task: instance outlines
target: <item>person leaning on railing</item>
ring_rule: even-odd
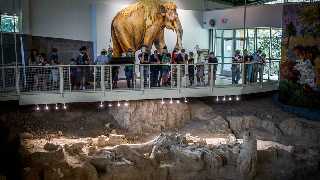
[[[253,63],[253,59],[252,55],[250,55],[248,51],[245,49],[243,52],[243,60],[245,64],[244,73],[246,78],[245,79],[245,84],[249,82],[249,83],[253,82],[253,66],[252,61]]]
[[[210,52],[209,55],[208,61],[209,65],[209,71],[208,69],[209,74],[208,79],[208,85],[210,85],[211,79],[211,68],[213,68],[213,69],[212,73],[213,72],[212,76],[213,80],[213,86],[215,83],[216,77],[217,65],[218,61],[217,57],[216,57],[214,52]]]
[[[261,49],[258,49],[257,52],[255,52],[252,56],[252,81],[250,82],[257,82],[258,74],[259,72],[262,59],[261,53],[262,53]]]
[[[194,64],[194,54],[193,52],[189,52],[189,58],[187,62],[189,64],[188,67],[188,72],[189,80],[191,87],[194,83],[194,69],[195,71]]]
[[[169,53],[168,52],[166,47],[164,47],[162,53],[161,60],[161,64],[165,64],[167,65],[162,65],[161,68],[162,85],[165,86],[169,86],[170,84],[169,78],[170,70],[171,54]]]
[[[148,83],[149,69],[149,67],[145,65],[148,64],[149,64],[149,56],[150,54],[147,46],[143,45],[141,49],[141,53],[138,56],[141,66],[140,67],[140,73],[141,71],[141,67],[143,67],[143,73],[142,71],[144,78],[144,85],[145,87]]]
[[[78,67],[80,71],[80,75],[81,79],[80,84],[80,89],[85,90],[88,82],[86,81],[88,80],[87,78],[89,74],[90,70],[90,67],[88,66],[90,63],[90,59],[88,55],[87,48],[88,47],[82,46],[79,50],[80,52],[76,60],[77,65],[80,65],[80,67]]]
[[[151,82],[151,87],[154,87],[159,86],[160,82],[158,82],[159,79],[160,67],[158,64],[160,64],[160,55],[156,49],[154,52],[155,53],[150,56],[150,60],[149,61],[151,65],[150,67],[150,71],[151,75],[150,74]]]
[[[240,54],[240,50],[236,50],[235,53],[234,57],[232,59],[232,63],[233,63],[231,67],[232,75],[232,84],[238,84],[240,79],[240,64],[238,64],[242,62],[242,56]]]
[[[134,82],[133,83],[134,69],[134,65],[126,65],[124,71],[125,69],[125,74],[127,82],[127,87],[130,88],[132,87]],[[134,53],[132,49],[128,49],[128,52],[126,53],[126,57],[133,58],[134,58]]]
[[[31,89],[29,90],[36,90],[38,87],[39,79],[39,75],[38,75],[36,67],[33,67],[32,66],[37,66],[39,63],[38,54],[39,56],[38,50],[32,48],[30,57],[28,59],[28,65],[32,67],[27,69],[28,78],[27,81],[28,81]],[[28,88],[27,86],[26,88]]]

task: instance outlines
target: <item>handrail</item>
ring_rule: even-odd
[[[257,83],[262,86],[264,81],[279,80],[279,70],[271,71],[273,65],[281,63],[278,61],[268,61],[264,63],[249,62],[251,63],[210,63],[202,62],[190,64],[115,64],[93,65],[65,65],[25,66],[0,66],[0,70],[6,76],[0,76],[0,94],[4,94],[9,93],[18,95],[22,93],[37,92],[58,93],[63,94],[67,92],[78,91],[89,92],[101,92],[118,90],[139,90],[143,91],[152,88],[164,88],[175,89],[179,91],[184,88],[193,88],[206,87],[212,90],[219,86],[246,86]],[[220,74],[216,68],[220,65],[230,65],[229,69],[225,69],[230,74]],[[126,69],[124,75],[119,67],[126,67],[133,66],[129,71]],[[244,84],[241,83],[240,79],[245,79]],[[262,66],[247,66],[256,64]],[[120,82],[120,87],[116,87],[118,82]],[[247,74],[239,73],[244,70]],[[234,72],[234,68],[238,68],[237,72]]]

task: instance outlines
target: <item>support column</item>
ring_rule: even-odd
[[[101,75],[100,73],[101,77],[100,79],[101,79],[100,83],[101,89],[104,93],[105,89],[105,66],[101,66]]]
[[[64,82],[63,71],[63,67],[61,66],[59,66],[59,74],[60,84],[59,82],[60,86],[59,84],[60,94],[63,94],[64,88]]]

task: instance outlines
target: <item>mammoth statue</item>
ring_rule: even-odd
[[[182,46],[182,38],[183,32],[182,28],[177,12],[176,3],[162,0],[139,0],[137,3],[133,4],[117,13],[112,22],[111,29],[112,34],[113,52],[116,57],[121,55],[121,53],[126,52],[130,49],[135,51],[139,49],[144,45],[150,48],[154,45],[159,50],[165,46],[164,33],[164,28],[170,29],[176,32],[177,38],[175,47],[180,50]]]

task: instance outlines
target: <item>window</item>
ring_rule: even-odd
[[[0,27],[0,31],[5,32],[19,32],[19,17],[15,15],[8,15],[4,14],[2,15],[1,16]]]

